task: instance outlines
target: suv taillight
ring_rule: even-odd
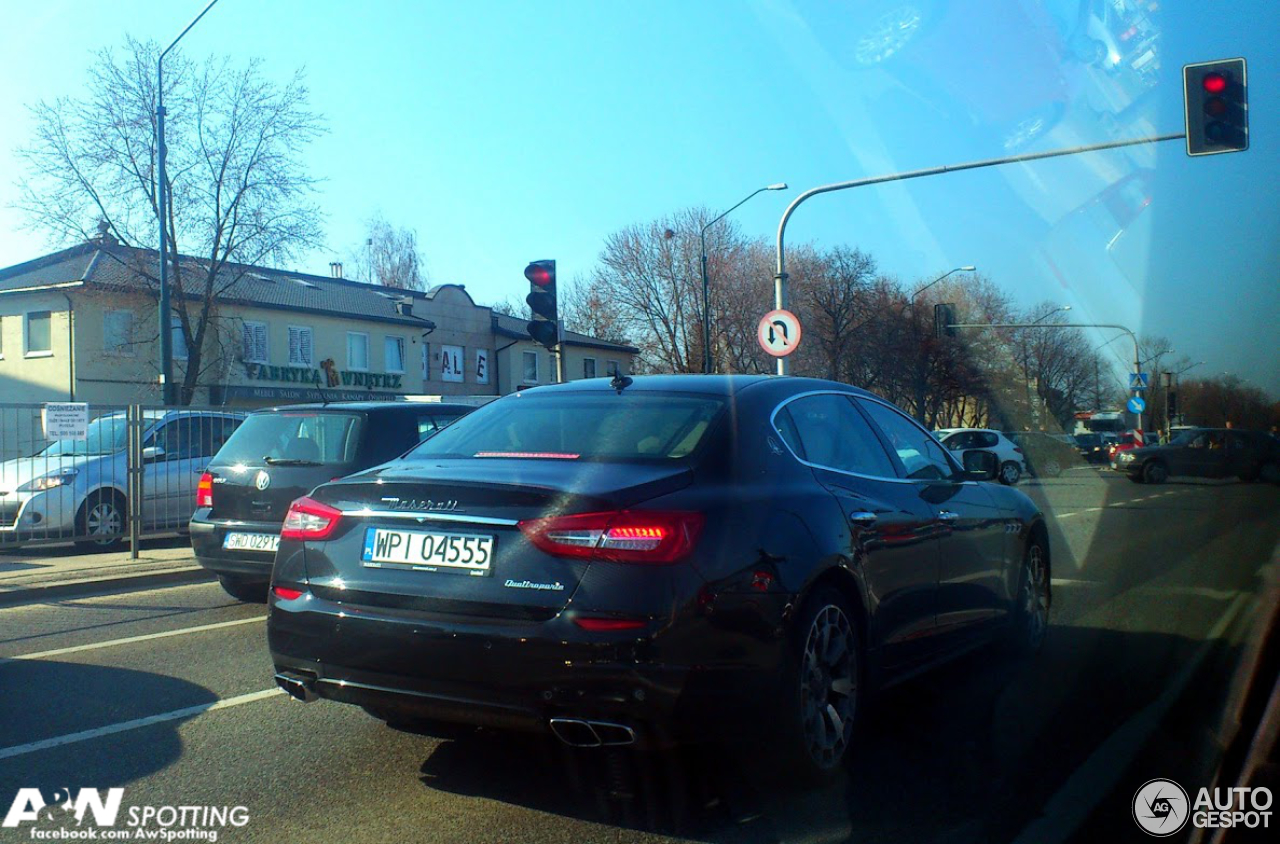
[[[209,473],[205,471],[200,478],[197,485],[196,496],[196,504],[197,508],[213,508],[213,476]]]
[[[284,520],[280,535],[282,539],[295,540],[325,540],[335,531],[342,517],[342,511],[308,497],[304,496],[292,502]]]
[[[704,517],[701,513],[677,511],[615,511],[571,515],[521,521],[518,526],[534,545],[545,552],[557,556],[615,562],[661,564],[675,563],[693,550],[704,523]]]

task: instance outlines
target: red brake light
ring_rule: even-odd
[[[645,627],[646,622],[641,619],[586,617],[576,617],[573,622],[583,630],[594,632],[610,632],[640,629]]]
[[[342,517],[342,511],[305,496],[292,502],[281,529],[281,538],[292,540],[325,540],[335,531]]]
[[[670,511],[617,511],[570,515],[522,521],[518,526],[534,545],[545,552],[556,556],[616,562],[663,564],[675,563],[693,550],[704,523],[702,513]]]
[[[197,485],[196,496],[196,504],[197,508],[213,508],[213,476],[209,473],[205,471],[200,478]]]
[[[274,594],[279,598],[285,600],[294,600],[302,596],[303,591],[283,586],[275,586],[273,589]]]
[[[1226,90],[1228,83],[1226,77],[1220,73],[1212,72],[1206,74],[1202,79],[1202,85],[1204,90],[1211,94],[1219,94]]]

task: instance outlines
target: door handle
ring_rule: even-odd
[[[957,513],[950,511],[943,510],[939,512],[938,517],[940,521],[949,523],[955,521],[960,517]]]
[[[849,519],[850,523],[858,527],[869,528],[875,525],[878,518],[876,514],[864,511],[855,511],[849,515]]]

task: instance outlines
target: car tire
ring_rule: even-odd
[[[1126,476],[1130,481],[1134,483],[1141,484],[1145,482],[1141,474],[1136,475],[1132,474],[1126,474]]]
[[[1274,484],[1280,484],[1280,463],[1272,462],[1263,465],[1258,473],[1261,480]]]
[[[818,784],[828,781],[838,772],[849,753],[856,734],[864,675],[865,653],[854,612],[848,600],[838,591],[829,587],[819,587],[805,600],[793,627],[783,685],[779,725],[778,770],[804,784]]]
[[[268,582],[260,580],[253,580],[232,575],[218,575],[219,584],[227,594],[239,601],[249,603],[266,603],[268,595]]]
[[[1021,477],[1022,472],[1018,464],[1012,461],[1007,461],[1000,466],[999,479],[1000,483],[1011,486],[1016,484]]]
[[[1146,483],[1155,484],[1161,484],[1166,482],[1168,478],[1168,470],[1164,463],[1157,461],[1153,461],[1145,466],[1142,472],[1143,479]]]
[[[113,490],[92,492],[82,504],[77,514],[75,522],[76,539],[74,543],[78,550],[88,553],[114,551],[123,546],[128,522],[128,508],[124,496]],[[105,534],[104,538],[98,539],[86,538]]]
[[[1019,579],[1019,586],[1012,612],[1006,643],[1008,652],[1018,657],[1032,657],[1041,650],[1048,628],[1051,588],[1048,554],[1044,539],[1033,536],[1024,552]]]
[[[1057,478],[1061,476],[1063,471],[1060,463],[1055,459],[1050,458],[1044,465],[1042,475],[1048,477]]]

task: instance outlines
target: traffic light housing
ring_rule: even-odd
[[[1242,58],[1187,65],[1183,67],[1186,136],[1187,155],[1196,156],[1241,151],[1248,148],[1248,118],[1246,62]]]
[[[1166,406],[1166,418],[1171,421],[1178,417],[1178,395],[1176,391],[1169,391],[1167,395]]]
[[[934,306],[935,326],[935,337],[940,338],[944,336],[953,337],[957,335],[957,330],[954,326],[956,319],[955,305],[951,303],[939,303]]]
[[[532,339],[549,349],[553,349],[559,342],[558,311],[558,301],[556,283],[556,262],[552,260],[542,260],[529,263],[523,272],[530,283],[530,292],[525,298],[533,317],[526,327]]]

